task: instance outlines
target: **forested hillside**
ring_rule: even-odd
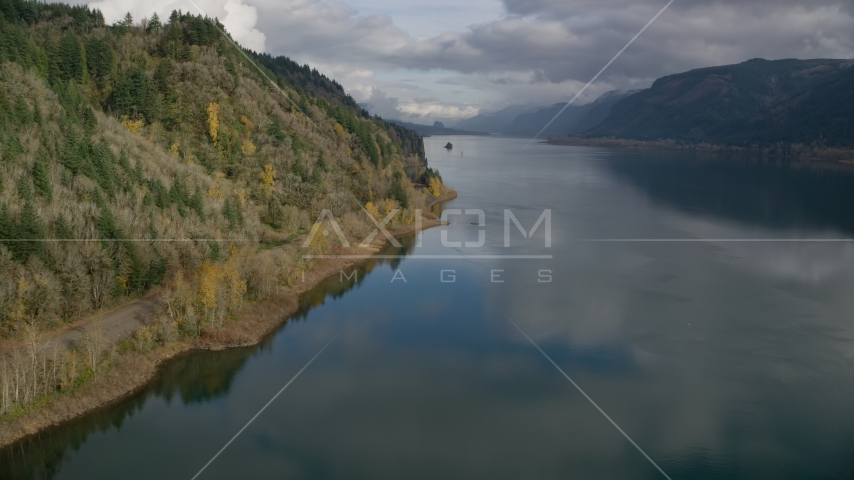
[[[778,103],[768,110],[743,122],[734,124],[731,134],[736,141],[744,138],[744,134],[754,131],[758,132],[758,137],[767,142],[790,142],[807,144],[816,143],[822,146],[854,148],[854,67],[848,67],[843,73],[804,92]]]
[[[279,241],[307,231],[322,209],[331,209],[349,237],[362,239],[372,226],[360,207],[385,214],[399,208],[395,223],[412,222],[414,208],[424,205],[424,194],[414,189],[409,179],[425,182],[439,177],[425,166],[420,136],[366,115],[329,79],[310,89],[321,77],[315,72],[286,73],[289,60],[259,56],[262,65],[250,63],[208,19],[175,11],[167,20],[155,17],[138,22],[129,17],[114,25],[105,25],[102,15],[85,7],[12,0],[0,1],[0,336],[14,334],[24,325],[66,322],[170,280],[183,271],[189,278],[221,264],[216,289],[258,291],[251,264],[224,263],[264,241]],[[279,92],[257,71],[258,66],[277,81]]]
[[[741,64],[699,69],[658,79],[650,88],[634,94],[614,105],[608,117],[599,125],[584,133],[590,137],[611,137],[638,140],[675,140],[689,142],[703,142],[743,146],[774,144],[778,142],[835,147],[854,147],[854,99],[851,87],[854,80],[854,60],[788,60],[770,61],[755,59]]]
[[[301,66],[292,60],[284,56],[274,57],[268,54],[261,54],[250,52],[261,64],[276,74],[280,82],[288,82],[299,91],[321,98],[345,108],[357,116],[368,119],[370,115],[368,111],[363,108],[348,94],[344,90],[340,84],[320,73],[306,64]],[[392,122],[384,122],[388,136],[402,146],[403,156],[412,156],[416,154],[421,158],[425,156],[423,141],[419,133],[411,129],[403,128]]]

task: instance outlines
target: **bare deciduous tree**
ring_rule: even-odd
[[[99,324],[86,330],[80,339],[80,343],[86,356],[87,363],[89,368],[92,372],[97,372],[97,368],[102,356],[105,340]]]

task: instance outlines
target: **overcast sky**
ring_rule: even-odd
[[[548,104],[568,100],[662,8],[668,0],[231,0],[195,0],[208,15],[218,17],[242,45],[310,64],[340,82],[357,101],[370,104],[372,113],[426,124],[438,119],[450,122],[514,104]],[[578,102],[584,103],[609,90],[645,87],[661,76],[699,67],[741,62],[753,58],[854,58],[854,0],[677,0],[600,78]],[[137,19],[157,11],[164,17],[173,9],[198,11],[185,0],[107,0],[89,4],[102,10],[109,23],[131,11]]]

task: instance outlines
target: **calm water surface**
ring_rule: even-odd
[[[147,390],[129,400],[0,451],[0,478],[190,478],[325,344],[340,332],[332,344],[199,478],[395,479],[470,478],[526,478],[652,479],[664,477],[507,321],[511,317],[672,479],[854,479],[854,243],[731,241],[727,239],[825,239],[854,237],[854,173],[837,167],[683,154],[533,145],[522,154],[524,140],[454,137],[451,153],[442,148],[449,138],[426,138],[428,159],[460,193],[445,209],[482,209],[486,225],[473,225],[477,217],[451,216],[451,226],[408,239],[403,251],[421,256],[362,268],[358,282],[331,280],[304,298],[304,310],[258,347],[186,356],[171,363]],[[509,209],[529,229],[546,208],[552,209],[552,247],[544,248],[543,227],[527,240],[512,226],[510,248],[504,248],[504,209]],[[422,255],[553,255],[553,259],[429,259]],[[442,248],[442,230],[450,241],[474,241],[485,231],[484,248]],[[700,242],[595,242],[590,239],[708,239]],[[552,283],[543,283],[543,270],[551,270]]]

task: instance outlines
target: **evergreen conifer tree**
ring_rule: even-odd
[[[155,11],[152,16],[148,22],[147,26],[147,30],[150,31],[159,32],[162,27],[162,24],[159,17]]]
[[[78,82],[82,82],[83,78],[84,65],[83,52],[80,44],[72,30],[68,30],[62,37],[50,55],[50,77],[52,82],[74,80]]]
[[[21,124],[27,124],[31,122],[32,118],[30,110],[23,97],[19,94],[15,98],[14,113],[15,119]]]
[[[316,165],[312,172],[311,178],[310,179],[312,183],[316,185],[320,185],[322,183],[321,168],[320,169],[318,165]]]
[[[22,208],[18,224],[15,230],[15,241],[13,246],[18,247],[13,251],[19,260],[25,261],[32,255],[40,255],[43,250],[43,243],[37,240],[44,238],[44,229],[31,201],[27,201]],[[30,241],[21,241],[23,240],[32,240]]]
[[[70,228],[67,224],[63,215],[59,214],[56,219],[54,223],[55,236],[59,239],[68,239],[72,238],[72,234]]]
[[[204,202],[201,189],[197,189],[191,198],[190,197],[189,205],[197,214],[202,221],[204,222],[206,218],[204,208]]]
[[[303,181],[306,179],[306,174],[305,169],[300,159],[296,158],[294,161],[292,168],[292,173],[298,177]]]
[[[52,187],[48,165],[43,155],[39,154],[33,164],[31,172],[34,186],[37,194],[49,201],[52,197]]]
[[[113,74],[115,60],[113,52],[107,40],[96,36],[90,36],[85,42],[86,63],[90,77],[102,88],[107,86]]]
[[[19,176],[17,183],[17,190],[19,198],[27,201],[31,200],[33,195],[28,176],[27,174]]]
[[[0,207],[0,241],[12,250],[14,247],[14,243],[10,241],[16,238],[16,225],[8,209],[7,205],[3,204]]]

